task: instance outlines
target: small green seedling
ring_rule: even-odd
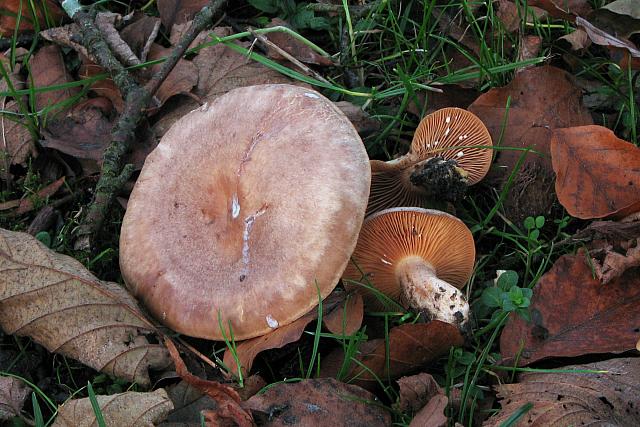
[[[533,292],[530,288],[521,288],[517,286],[518,280],[518,274],[514,271],[508,270],[502,272],[498,277],[496,281],[496,286],[485,289],[482,294],[481,301],[487,307],[501,309],[494,312],[494,317],[501,312],[515,312],[526,320],[530,321],[530,315],[528,309]]]

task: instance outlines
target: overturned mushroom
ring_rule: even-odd
[[[472,275],[475,258],[475,249],[472,234],[462,221],[444,212],[419,208],[395,208],[381,211],[366,218],[350,263],[346,268],[343,278],[358,281],[364,280],[386,295],[401,302],[403,306],[424,313],[426,317],[462,326],[468,321],[469,307],[460,289]],[[366,303],[374,307],[381,305],[376,297],[367,292]]]
[[[488,173],[493,151],[489,148],[492,144],[491,136],[481,120],[468,111],[458,108],[444,108],[425,117],[420,123],[415,133],[409,152],[403,156],[388,162],[371,160],[372,178],[372,185],[367,213],[370,214],[388,208],[402,206],[423,206],[426,198],[435,198],[453,201],[459,199],[468,186],[478,182]]]
[[[370,170],[366,152],[356,131],[340,110],[316,91],[288,85],[264,85],[236,89],[185,116],[173,125],[147,160],[130,198],[122,227],[120,250],[121,269],[127,285],[158,319],[178,332],[202,338],[221,339],[232,332],[235,339],[244,339],[261,335],[297,319],[312,308],[335,287],[355,246],[364,215],[370,183]]]

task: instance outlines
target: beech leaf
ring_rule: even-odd
[[[556,174],[555,189],[560,202],[571,216],[583,219],[600,218],[616,214],[624,216],[640,209],[640,149],[632,144],[620,139],[609,129],[594,125],[555,130],[551,140],[551,151],[553,167]]]
[[[148,336],[156,333],[156,329],[139,310],[134,299],[118,284],[99,280],[73,258],[51,251],[36,239],[28,234],[0,229],[0,323],[0,327],[7,333],[30,337],[50,351],[71,357],[95,369],[143,386],[150,386],[147,368],[165,368],[170,362],[166,349],[161,345],[148,342]]]
[[[13,377],[0,377],[0,421],[6,421],[21,414],[22,407],[25,401],[32,391],[23,381]]]
[[[152,392],[128,392],[106,396],[97,394],[96,398],[106,424],[110,426],[144,426],[153,427],[163,420],[173,408],[173,404],[164,389],[159,389]],[[98,425],[94,411],[88,397],[69,401],[60,406],[53,427],[87,427]]]
[[[640,425],[640,357],[615,359],[583,365],[564,366],[561,370],[592,370],[596,373],[536,372],[520,374],[518,383],[496,386],[502,409],[498,414],[488,420],[483,426],[487,427],[502,426],[519,408],[528,403],[532,403],[533,407],[520,418],[518,425],[554,426],[603,425],[634,427]]]
[[[620,353],[634,349],[640,334],[638,327],[640,323],[640,275],[637,268],[628,270],[620,277],[605,285],[593,276],[591,268],[584,255],[565,255],[558,259],[550,271],[543,276],[533,289],[530,310],[532,322],[528,323],[519,316],[512,314],[501,335],[500,344],[501,353],[504,358],[512,358],[519,354],[518,362],[521,367],[543,359],[557,357],[573,357],[587,354],[606,353]]]
[[[262,422],[260,425],[273,427],[278,426],[298,425],[303,426],[315,426],[350,427],[355,425],[373,427],[391,426],[391,418],[378,402],[375,396],[367,391],[356,386],[342,383],[332,378],[309,379],[294,383],[280,383],[270,388],[265,392],[251,397],[246,403]]]
[[[485,123],[494,141],[499,141],[502,135],[501,146],[521,149],[530,148],[541,154],[528,153],[503,204],[507,217],[519,225],[528,216],[548,215],[555,200],[553,192],[553,172],[550,157],[549,143],[552,129],[593,124],[591,114],[581,103],[581,91],[572,81],[571,75],[563,70],[549,65],[527,69],[521,72],[505,87],[491,89],[480,97],[468,108]],[[504,185],[517,163],[523,152],[515,150],[496,150],[496,160],[485,180],[498,186]],[[508,99],[512,100],[509,109],[506,108]],[[506,123],[503,134],[503,125],[506,116]]]

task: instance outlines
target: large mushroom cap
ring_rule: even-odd
[[[373,286],[391,298],[398,300],[402,291],[397,275],[397,267],[406,261],[417,257],[421,258],[434,270],[437,277],[458,288],[462,287],[471,276],[475,260],[475,246],[471,232],[462,221],[451,215],[435,210],[416,208],[392,208],[375,213],[365,219],[352,260],[343,274],[343,278],[358,281],[370,282]],[[367,302],[379,306],[370,295]]]
[[[315,91],[288,85],[265,85],[236,89],[184,117],[174,124],[148,158],[132,193],[122,227],[120,250],[121,269],[127,285],[158,319],[176,331],[196,337],[222,339],[219,317],[228,337],[230,324],[235,340],[261,335],[298,318],[318,304],[318,289],[323,298],[334,288],[353,250],[364,215],[370,183],[370,168],[366,152],[356,131],[346,117],[328,100]]]
[[[415,132],[409,152],[401,157],[387,162],[371,160],[372,176],[372,186],[368,210],[368,215],[384,209],[400,206],[424,206],[424,198],[429,195],[424,188],[412,184],[411,176],[430,159],[437,156],[448,161],[454,161],[464,174],[466,185],[472,185],[482,180],[490,168],[492,157],[492,139],[486,127],[479,118],[472,113],[463,109],[451,107],[435,111],[422,119]]]

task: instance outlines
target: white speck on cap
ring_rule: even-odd
[[[307,93],[309,92],[303,94],[305,95],[303,96],[316,99],[320,98],[319,97],[319,96],[315,94],[311,93]]]
[[[271,329],[275,329],[279,327],[279,322],[270,315],[267,315],[266,317],[266,321],[268,325]]]

